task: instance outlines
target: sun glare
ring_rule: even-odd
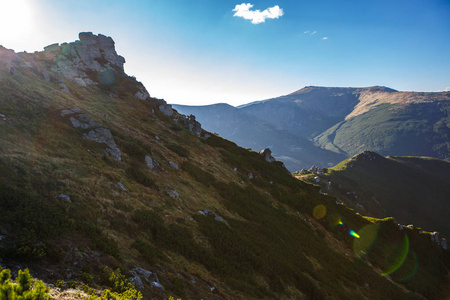
[[[20,38],[30,30],[32,23],[32,16],[30,4],[28,0],[0,0],[0,44],[9,40]]]

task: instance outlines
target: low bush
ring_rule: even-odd
[[[187,149],[179,145],[171,143],[172,144],[168,144],[166,147],[173,152],[182,157],[184,157],[186,158],[190,156],[190,151]]]
[[[11,273],[9,269],[2,270],[0,265],[0,299],[11,300],[21,300],[25,299],[30,300],[48,300],[52,298],[48,294],[48,289],[42,281],[38,280],[33,283],[33,279],[30,274],[28,269],[23,270],[19,270],[18,276],[16,278],[14,283],[11,278]]]

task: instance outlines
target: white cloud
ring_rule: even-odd
[[[450,91],[450,87],[446,87],[444,90],[445,92],[449,92]]]
[[[307,30],[309,31],[304,31],[304,34],[307,35],[314,35],[318,32],[317,31],[313,31]]]
[[[283,9],[276,5],[272,7],[268,8],[261,12],[260,10],[250,10],[255,5],[248,3],[243,3],[239,5],[236,5],[233,11],[235,12],[234,16],[243,18],[247,20],[251,20],[253,24],[257,24],[265,22],[266,19],[276,19],[284,15]]]
[[[321,39],[326,40],[328,39],[328,37],[324,37]]]

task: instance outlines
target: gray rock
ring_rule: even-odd
[[[96,127],[100,127],[103,125],[101,124],[92,120],[91,119],[89,115],[85,114],[77,114],[76,116],[72,117],[70,117],[70,120],[73,126],[73,127],[77,128],[88,129]]]
[[[179,196],[178,192],[175,191],[175,190],[171,190],[167,192],[171,197],[175,198],[179,198]]]
[[[172,107],[171,105],[166,103],[164,100],[160,99],[158,102],[159,106],[158,107],[161,112],[165,115],[170,117],[171,116],[172,116],[174,112]]]
[[[130,283],[131,283],[139,290],[144,291],[145,289],[144,285],[140,277],[139,276],[135,276],[130,278]]]
[[[270,149],[268,148],[266,148],[261,151],[260,150],[260,154],[264,157],[267,162],[274,162],[276,161],[274,157],[273,158],[272,153]]]
[[[201,136],[202,130],[201,125],[198,121],[197,123],[195,116],[191,114],[192,115],[187,116],[187,117],[184,122],[185,126],[187,126],[189,131],[198,136],[199,137]]]
[[[157,161],[152,159],[150,156],[146,155],[145,157],[145,161],[147,165],[151,170],[155,170],[160,167],[160,165]]]
[[[223,220],[223,218],[216,214],[212,212],[208,209],[202,209],[204,210],[199,210],[198,213],[199,213],[206,216],[213,218],[217,221],[222,222]]]
[[[83,139],[90,140],[95,142],[102,143],[108,146],[109,147],[104,150],[105,153],[114,159],[121,161],[121,152],[119,148],[117,146],[109,129],[103,127],[93,129],[86,134],[85,132],[83,135]]]
[[[136,267],[130,271],[133,275],[137,276],[141,276],[145,278],[147,280],[149,280],[151,275],[152,275],[152,272],[144,269],[140,267]]]
[[[70,115],[76,113],[82,113],[82,110],[79,108],[74,108],[72,109],[62,110],[61,112],[61,116],[64,117],[67,115]]]
[[[124,185],[120,182],[117,183],[120,188],[125,191],[127,191],[127,190]]]
[[[173,168],[177,170],[178,170],[178,165],[171,161],[169,161],[169,165]]]
[[[107,147],[104,151],[105,153],[114,159],[121,161],[121,151],[117,146],[111,133],[109,129],[103,127],[101,123],[94,122],[88,114],[82,113],[81,109],[77,108],[61,110],[61,116],[64,117],[70,115],[70,120],[73,127],[77,128],[88,129],[93,129],[88,132],[83,134],[83,139],[90,140],[96,142],[105,144]]]
[[[163,287],[160,283],[156,282],[151,282],[151,286],[159,289],[162,291],[165,291],[164,285]]]
[[[248,177],[249,179],[253,179],[254,177],[252,173],[248,173]]]
[[[150,95],[143,85],[141,83],[139,86],[139,91],[135,93],[135,95],[134,96],[139,99],[144,101],[148,99],[150,96]]]
[[[61,86],[61,91],[65,93],[68,93],[69,95],[70,91],[65,83],[59,83],[60,88]]]
[[[103,84],[111,84],[114,80],[114,72],[124,73],[123,65],[126,59],[116,53],[115,49],[114,42],[111,38],[100,34],[98,36],[94,35],[90,32],[84,32],[79,34],[79,41],[63,45],[55,66],[53,70],[78,85],[82,86],[98,84],[92,80],[97,80]],[[93,78],[87,75],[107,69],[111,75],[103,82],[98,78]]]
[[[56,44],[47,45],[49,46],[44,47],[44,51],[57,51],[61,50],[61,48],[58,43],[54,43]]]
[[[66,201],[70,203],[72,202],[69,196],[68,196],[64,194],[60,194],[55,197],[55,198]]]

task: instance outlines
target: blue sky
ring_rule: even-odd
[[[19,51],[34,51],[54,42],[69,42],[77,39],[79,31],[90,31],[110,36],[115,40],[117,52],[126,58],[125,71],[144,83],[151,95],[172,103],[196,105],[221,102],[237,105],[287,94],[308,85],[357,87],[381,85],[404,91],[442,91],[450,88],[450,0],[416,0],[376,1],[372,0],[260,1],[247,2],[224,0],[127,0],[64,1],[44,0],[0,0],[2,8],[0,16],[0,45]],[[279,6],[275,16],[257,24],[237,15],[236,5],[249,4],[248,10],[259,10],[261,14],[267,9]]]

